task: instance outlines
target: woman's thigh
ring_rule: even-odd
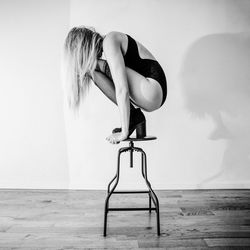
[[[147,78],[143,76],[137,72],[127,67],[126,68],[128,84],[128,85],[130,97],[137,105],[139,107],[149,112],[153,111],[159,108],[161,105],[162,100],[163,96],[162,90],[160,84],[155,80],[151,78]]]

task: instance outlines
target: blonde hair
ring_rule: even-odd
[[[101,55],[102,49],[102,45],[103,37],[98,33],[91,27],[80,26],[78,27],[73,27],[69,32],[65,40],[63,51],[63,76],[64,86],[66,91],[68,104],[70,108],[78,110],[82,99],[83,99],[89,89],[90,83],[93,78],[93,74],[97,64],[98,57],[102,56]]]

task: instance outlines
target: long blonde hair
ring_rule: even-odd
[[[73,27],[69,32],[65,40],[63,51],[63,76],[64,86],[66,90],[68,104],[70,108],[78,110],[82,99],[83,99],[89,89],[90,83],[93,78],[93,74],[96,67],[98,58],[101,56],[102,49],[102,45],[103,37],[92,27],[78,26],[80,27]]]

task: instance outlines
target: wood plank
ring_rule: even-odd
[[[207,244],[209,247],[226,246],[250,246],[250,238],[216,238],[214,239],[204,239]]]

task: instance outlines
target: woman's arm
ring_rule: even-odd
[[[110,68],[115,87],[116,93],[116,98],[119,110],[122,130],[122,133],[127,137],[129,130],[129,120],[130,112],[129,97],[129,93],[125,65],[121,49],[121,40],[122,38],[120,33],[116,32],[109,32],[106,36],[103,42],[103,51]]]

